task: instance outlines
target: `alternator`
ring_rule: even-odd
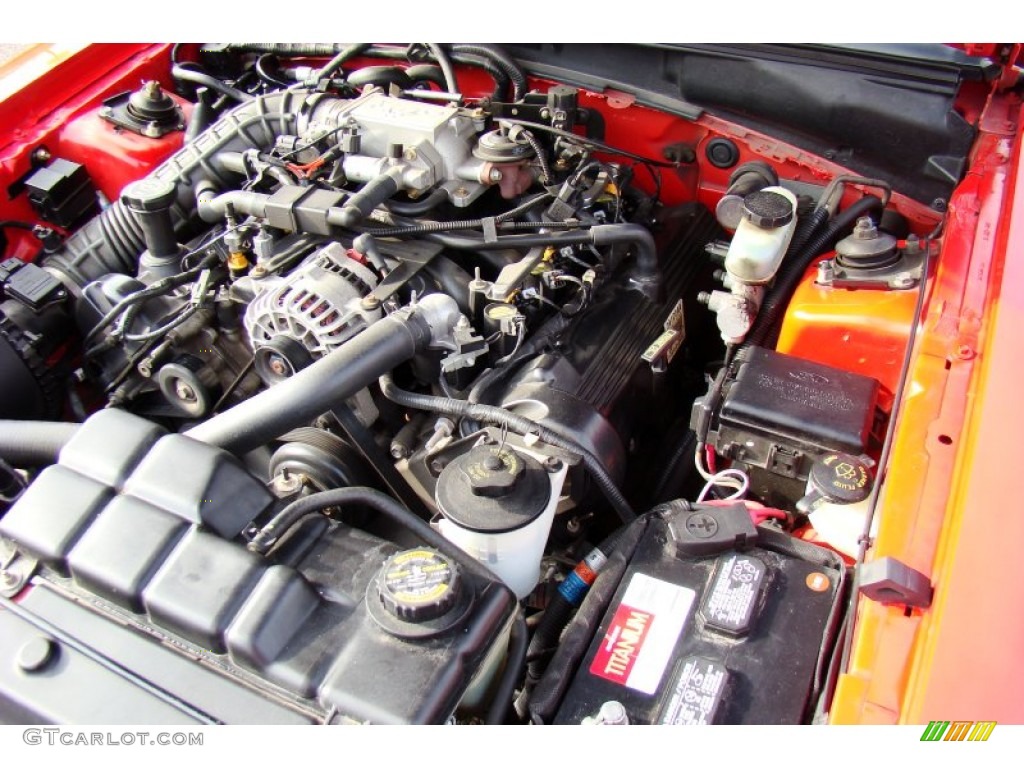
[[[381,309],[367,310],[362,305],[362,299],[376,287],[378,279],[370,269],[349,256],[345,248],[337,243],[331,243],[320,250],[287,277],[275,281],[258,293],[246,310],[244,321],[255,356],[256,371],[269,385],[287,377],[329,352],[381,317]]]

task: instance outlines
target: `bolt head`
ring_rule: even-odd
[[[553,473],[561,470],[562,466],[562,462],[555,456],[545,458],[543,465],[546,470]]]
[[[279,356],[275,356],[268,361],[268,366],[275,375],[282,376],[286,375],[288,371],[288,367],[285,361]]]
[[[59,654],[59,646],[50,638],[39,636],[28,641],[19,648],[16,660],[18,668],[27,673],[39,672],[46,668]]]
[[[897,287],[904,288],[912,286],[915,281],[913,276],[907,272],[902,272],[893,277],[893,285]]]
[[[179,379],[175,384],[175,391],[179,399],[186,401],[195,401],[197,396],[193,388],[187,383]]]

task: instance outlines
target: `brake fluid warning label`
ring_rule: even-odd
[[[678,725],[705,725],[712,724],[721,700],[727,677],[727,671],[721,664],[708,659],[692,656],[681,661],[673,690],[662,711],[659,723]]]
[[[696,597],[694,590],[637,573],[632,578],[613,617],[589,670],[591,674],[647,694],[654,694],[658,688],[679,637],[687,621]]]

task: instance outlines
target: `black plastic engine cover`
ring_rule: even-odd
[[[13,674],[0,673],[0,714],[21,722],[293,722],[325,720],[389,723],[443,723],[464,700],[476,674],[494,654],[517,606],[513,594],[501,584],[467,572],[462,579],[460,613],[441,631],[418,637],[378,624],[367,607],[380,567],[400,546],[373,535],[322,519],[306,519],[266,559],[253,554],[236,538],[249,523],[271,508],[272,496],[232,455],[180,435],[169,435],[143,419],[110,408],[89,419],[61,452],[60,462],[44,471],[0,521],[0,534],[44,564],[15,616],[1,610],[0,666]],[[17,672],[22,647],[41,629],[49,639],[51,656],[62,659],[39,675]],[[188,674],[167,675],[184,657],[190,661]]]

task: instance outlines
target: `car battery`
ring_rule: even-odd
[[[764,527],[755,528],[744,505],[694,507],[675,501],[656,512],[639,543],[556,715],[556,723],[603,722],[599,713],[615,708],[632,724],[792,724],[807,721],[819,695],[840,615],[845,573],[843,564],[834,553]]]

